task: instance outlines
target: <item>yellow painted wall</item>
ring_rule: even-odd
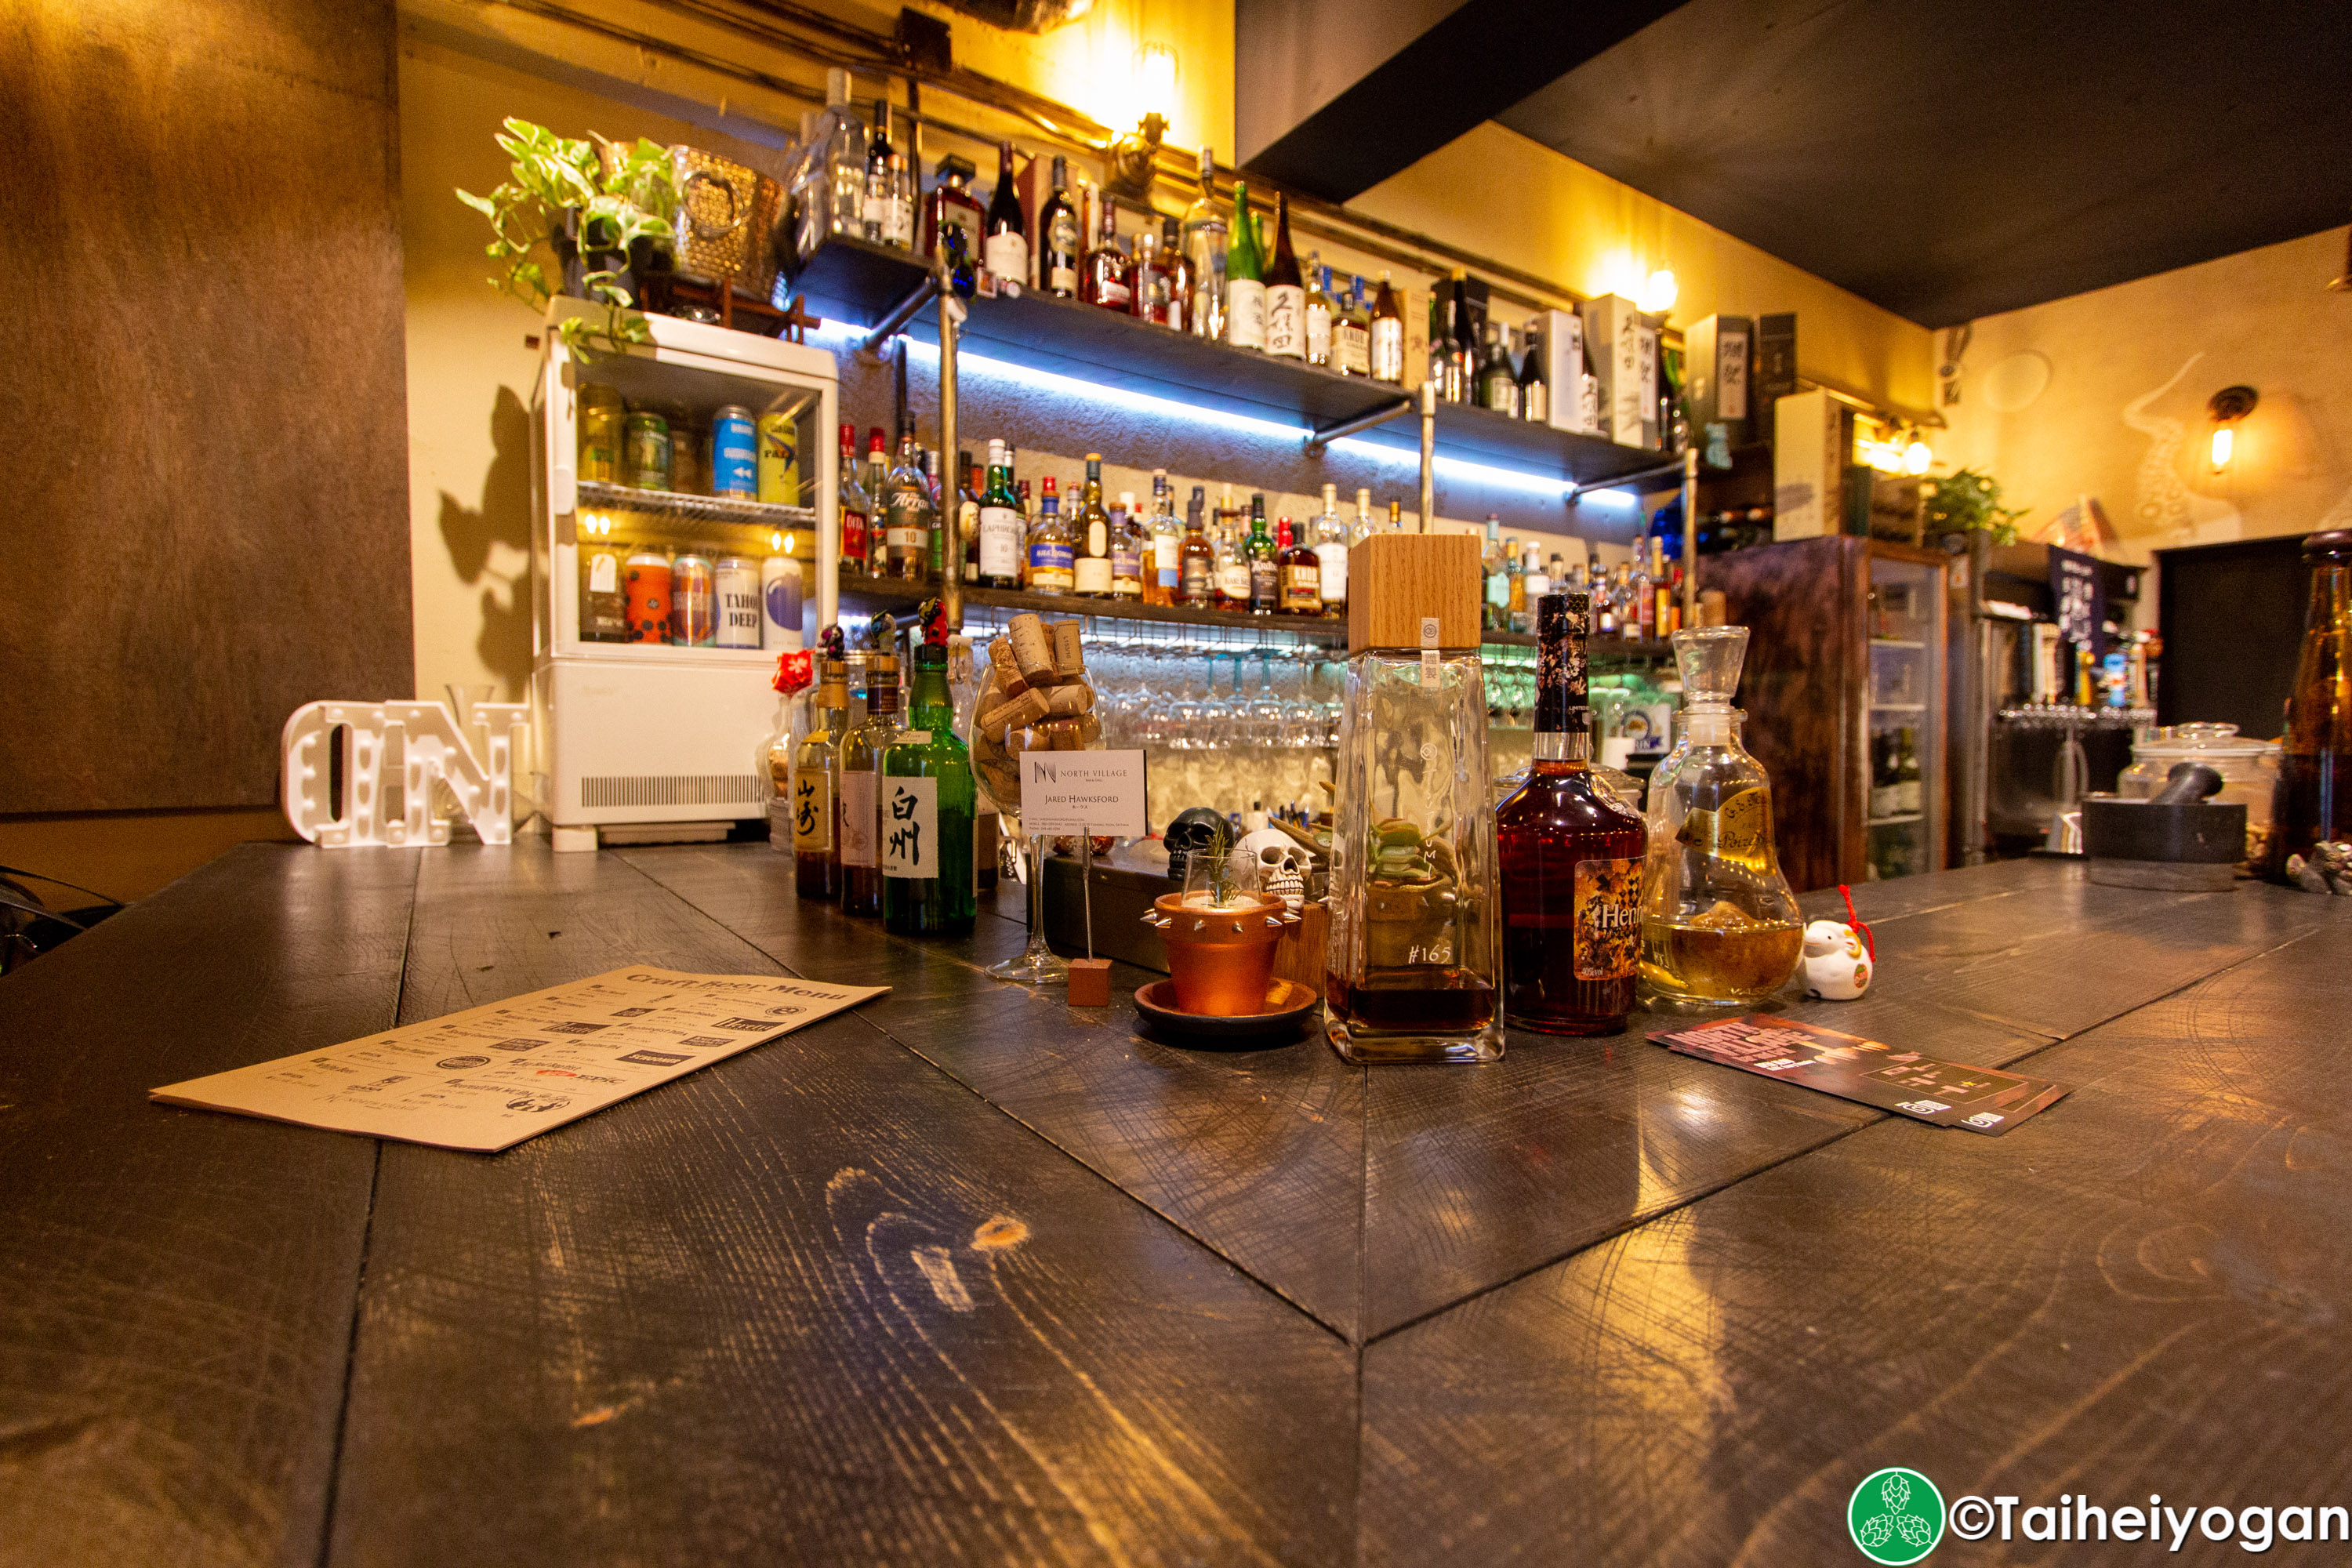
[[[1793,310],[1799,314],[1799,373],[1905,411],[1924,414],[1933,395],[1932,342],[1927,330],[1494,122],[1486,122],[1357,198],[1350,205],[1371,216],[1425,232],[1590,296],[1614,292],[1635,298],[1652,268],[1671,266],[1679,289],[1669,324],[1679,328],[1716,311],[1748,315]]]
[[[2338,229],[1979,321],[1962,361],[1962,401],[1946,412],[1951,427],[1937,442],[1939,458],[1987,469],[2003,485],[2008,504],[2030,509],[2020,526],[2030,532],[2084,493],[2098,497],[2127,560],[2143,561],[2156,549],[2352,525],[2352,297],[2323,287],[2345,270],[2347,231]],[[2208,398],[2233,383],[2255,386],[2261,402],[2241,428],[2231,466],[2219,476],[2210,469]],[[1993,406],[2005,383],[2047,383],[2032,403],[2006,413]]]

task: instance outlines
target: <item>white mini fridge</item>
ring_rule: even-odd
[[[549,331],[533,397],[533,796],[558,849],[594,849],[608,829],[633,839],[721,836],[733,821],[764,819],[771,792],[764,751],[778,724],[777,658],[796,643],[771,629],[759,647],[733,647],[640,640],[636,620],[615,640],[609,614],[583,620],[593,597],[614,593],[616,564],[635,556],[740,558],[775,576],[792,561],[806,588],[803,627],[830,625],[837,615],[835,574],[814,564],[837,560],[837,374],[830,352],[658,315],[646,318],[654,342],[583,361]],[[678,489],[655,490],[632,484],[631,453],[620,449],[609,481],[583,476],[581,430],[583,393],[610,409],[614,393],[628,413],[646,412],[701,435],[699,458]],[[728,406],[790,420],[796,504],[772,504],[709,495],[711,416]],[[562,299],[551,305],[550,324],[573,315],[602,319],[602,308]]]

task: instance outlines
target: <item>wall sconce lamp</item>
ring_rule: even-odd
[[[2251,386],[2239,384],[2222,388],[2209,400],[2209,413],[2216,424],[2210,437],[2210,467],[2214,473],[2221,473],[2229,468],[2234,455],[2235,426],[2252,411],[2258,403],[2258,392]]]
[[[1642,289],[1637,303],[1643,313],[1663,316],[1671,310],[1678,297],[1678,283],[1671,268],[1660,267],[1650,273]]]
[[[1143,113],[1137,129],[1119,137],[1108,150],[1104,189],[1112,195],[1139,205],[1147,202],[1156,170],[1157,154],[1168,129],[1168,117],[1174,105],[1177,62],[1173,49],[1163,44],[1147,44],[1136,51],[1133,74],[1137,101]]]

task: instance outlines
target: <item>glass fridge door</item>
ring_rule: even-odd
[[[1939,868],[1943,863],[1944,756],[1943,571],[1937,565],[1874,552],[1870,562],[1866,819],[1867,878],[1884,879]]]

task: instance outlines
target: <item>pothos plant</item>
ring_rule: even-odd
[[[669,241],[678,197],[669,151],[644,138],[628,147],[592,133],[589,141],[562,138],[545,127],[509,117],[495,140],[512,160],[509,178],[485,197],[457,189],[457,198],[488,218],[495,234],[485,253],[505,269],[489,283],[541,313],[557,289],[541,256],[555,258],[559,282],[564,262],[561,247],[576,245],[582,264],[581,296],[605,308],[603,321],[575,316],[551,329],[584,362],[602,349],[618,353],[626,344],[650,342],[650,332],[619,268],[594,265],[599,257],[626,258],[637,239]]]
[[[2011,509],[2001,506],[2001,487],[1988,473],[1963,468],[1935,482],[1925,503],[1926,531],[1931,534],[1983,531],[1990,534],[1991,543],[2006,545],[2017,542],[2016,520],[2025,515],[2026,509]]]

